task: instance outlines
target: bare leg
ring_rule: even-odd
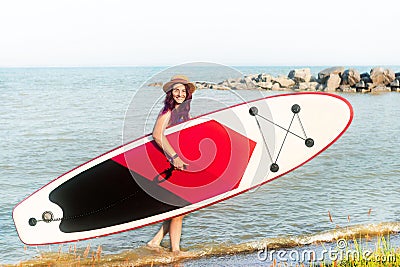
[[[153,239],[148,242],[147,245],[151,247],[160,247],[160,244],[165,235],[169,232],[170,228],[171,220],[167,220],[169,221],[164,221],[160,229],[157,233],[153,238]]]
[[[170,227],[169,232],[170,236],[171,248],[172,252],[179,253],[180,251],[180,243],[182,228],[182,223],[184,215],[177,217],[171,219],[170,223]]]

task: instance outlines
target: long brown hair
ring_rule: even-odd
[[[189,89],[190,89],[188,85],[185,84],[186,96],[185,101],[181,104],[180,104],[178,108],[175,108],[176,103],[173,97],[172,90],[173,89],[166,91],[166,96],[164,102],[164,106],[160,114],[164,114],[171,110],[171,116],[170,120],[169,125],[175,125],[185,121],[189,120],[190,103],[192,99],[192,94]]]

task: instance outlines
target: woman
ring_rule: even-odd
[[[187,165],[180,157],[168,141],[164,133],[165,129],[169,126],[176,125],[189,119],[190,103],[192,98],[192,94],[196,89],[195,85],[189,81],[187,77],[183,75],[176,75],[162,87],[166,95],[164,102],[164,106],[158,117],[153,130],[153,137],[155,141],[163,150],[166,156],[173,166],[178,170],[184,170]],[[148,246],[154,248],[160,248],[160,244],[165,235],[169,232],[171,245],[171,251],[176,254],[180,254],[180,242],[182,226],[183,214],[168,221],[164,221],[160,229],[151,241],[147,243]]]

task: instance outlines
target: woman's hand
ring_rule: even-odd
[[[185,170],[188,165],[189,164],[184,163],[180,158],[179,156],[175,158],[174,158],[172,162],[173,165],[176,169],[181,170]]]

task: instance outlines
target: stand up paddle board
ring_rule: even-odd
[[[13,219],[20,238],[27,245],[39,245],[75,241],[108,235],[141,227],[194,211],[235,196],[262,184],[269,182],[303,165],[333,144],[348,129],[353,117],[353,111],[349,102],[340,96],[323,93],[295,93],[268,97],[240,104],[191,119],[186,122],[166,129],[165,134],[171,144],[182,159],[189,164],[186,170],[182,171],[175,170],[150,135],[145,136],[106,153],[62,175],[34,193],[18,204],[13,211]]]

